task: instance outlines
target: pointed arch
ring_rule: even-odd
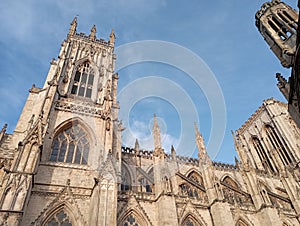
[[[42,221],[41,225],[44,226],[53,225],[49,223],[57,223],[57,225],[61,225],[59,223],[65,222],[67,226],[68,224],[69,226],[76,225],[77,225],[80,221],[83,226],[83,221],[78,213],[77,216],[74,212],[73,208],[70,203],[66,202],[62,202],[64,203],[60,203],[54,206],[50,209],[45,212],[44,215],[46,216]]]
[[[200,172],[197,170],[192,168],[192,169],[189,170],[186,174],[187,178],[191,179],[193,181],[203,186],[204,187],[205,187],[204,185],[204,181],[202,176]]]
[[[201,216],[199,217],[194,214],[190,212],[189,212],[185,214],[181,221],[179,225],[184,226],[203,226],[207,225],[203,220],[202,218],[201,220]]]
[[[148,221],[146,216],[144,216],[144,214],[139,211],[135,209],[130,209],[126,211],[125,212],[118,220],[117,226],[145,226],[152,225],[152,223]]]
[[[82,118],[78,117],[72,117],[74,118],[69,118],[62,122],[58,125],[56,126],[54,130],[54,134],[56,134],[58,133],[65,128],[73,124],[80,124],[85,130],[88,134],[92,145],[95,146],[97,145],[97,139],[95,133],[94,133],[92,128],[88,125],[85,122]]]
[[[223,176],[221,180],[221,182],[222,184],[230,187],[230,188],[234,188],[240,190],[241,190],[241,188],[240,184],[229,175],[228,176],[227,174]]]
[[[70,119],[62,123],[56,128],[54,137],[52,143],[51,147],[51,151],[49,159],[50,161],[59,162],[73,163],[78,164],[87,164],[88,162],[89,153],[93,143],[92,141],[93,136],[90,135],[94,133],[89,131],[89,127],[78,118]]]

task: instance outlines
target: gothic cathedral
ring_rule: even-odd
[[[119,75],[114,70],[116,57],[114,53],[115,37],[113,30],[107,41],[96,37],[96,27],[93,26],[89,35],[77,32],[77,18],[71,24],[67,38],[63,42],[57,59],[53,59],[43,88],[32,87],[13,134],[7,134],[5,125],[0,133],[0,225],[13,226],[72,226],[156,226],[160,225],[179,226],[283,226],[300,225],[300,130],[289,112],[289,105],[271,98],[264,101],[259,108],[233,135],[236,150],[239,156],[234,165],[215,162],[208,156],[201,133],[195,124],[195,138],[198,150],[198,158],[190,158],[176,155],[174,147],[168,155],[161,146],[160,129],[155,116],[153,126],[154,150],[141,150],[137,140],[134,147],[124,147],[121,142],[122,124],[118,116],[117,88]],[[293,66],[297,29],[297,12],[278,0],[274,0],[263,5],[256,15],[256,25],[284,66]],[[282,92],[288,96],[287,83],[280,75]]]

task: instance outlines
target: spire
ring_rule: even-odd
[[[136,139],[135,144],[134,150],[135,150],[136,155],[139,155],[140,149],[138,139]]]
[[[113,28],[110,34],[110,39],[109,40],[110,44],[114,45],[115,39],[115,33]]]
[[[72,36],[73,35],[76,33],[77,23],[77,17],[75,16],[73,20],[70,25],[71,25],[69,31],[68,36]]]
[[[204,156],[207,155],[205,145],[204,140],[200,132],[199,131],[199,130],[196,123],[194,123],[195,133],[195,137],[198,150],[198,155],[199,161],[201,158],[202,160]]]
[[[160,129],[156,118],[156,114],[154,114],[153,127],[152,131],[153,135],[154,143],[154,147],[155,151],[157,148],[157,150],[162,148],[161,141],[160,133]]]
[[[93,41],[95,41],[96,37],[96,27],[94,24],[92,28],[91,27],[91,32],[89,36],[89,39]]]
[[[176,153],[175,149],[173,145],[171,145],[171,153],[173,160],[176,160]]]

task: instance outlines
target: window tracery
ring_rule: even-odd
[[[94,72],[88,61],[85,62],[77,67],[75,74],[73,83],[71,91],[71,95],[72,94],[79,96],[91,98],[92,94],[92,90],[94,81]]]
[[[203,224],[201,224],[197,221],[191,216],[188,216],[181,225],[184,226],[200,226]]]
[[[134,216],[135,215],[130,214],[125,220],[122,225],[125,226],[140,226],[140,225]]]
[[[228,176],[226,176],[223,180],[222,182],[221,180],[223,195],[224,195],[224,199],[231,204],[251,205],[253,205],[253,202],[251,196],[247,193],[241,190],[241,189],[237,183],[237,182]]]
[[[63,162],[81,164],[87,164],[88,156],[90,147],[87,134],[79,124],[75,124],[75,125],[68,127],[62,131],[54,137],[52,145],[52,149],[50,157],[50,161],[59,162]]]
[[[192,173],[189,173],[188,178],[200,185],[204,186],[203,179],[199,174],[194,171],[190,172]]]
[[[70,220],[68,215],[62,210],[61,210],[51,217],[45,225],[46,226],[72,226],[71,220]]]
[[[180,185],[179,186],[179,194],[182,196],[187,196],[191,198],[195,198],[199,200],[207,201],[207,197],[205,193],[201,190],[195,187],[188,184],[189,183],[184,183]]]

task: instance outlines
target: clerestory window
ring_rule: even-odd
[[[79,124],[77,124],[65,129],[55,136],[52,146],[52,150],[50,158],[50,161],[59,162],[63,162],[81,164],[87,164],[88,157],[90,146],[88,140],[87,134]]]
[[[86,62],[78,66],[75,73],[73,85],[70,93],[78,96],[91,98],[94,79],[94,72],[92,68],[91,67],[89,62]]]

